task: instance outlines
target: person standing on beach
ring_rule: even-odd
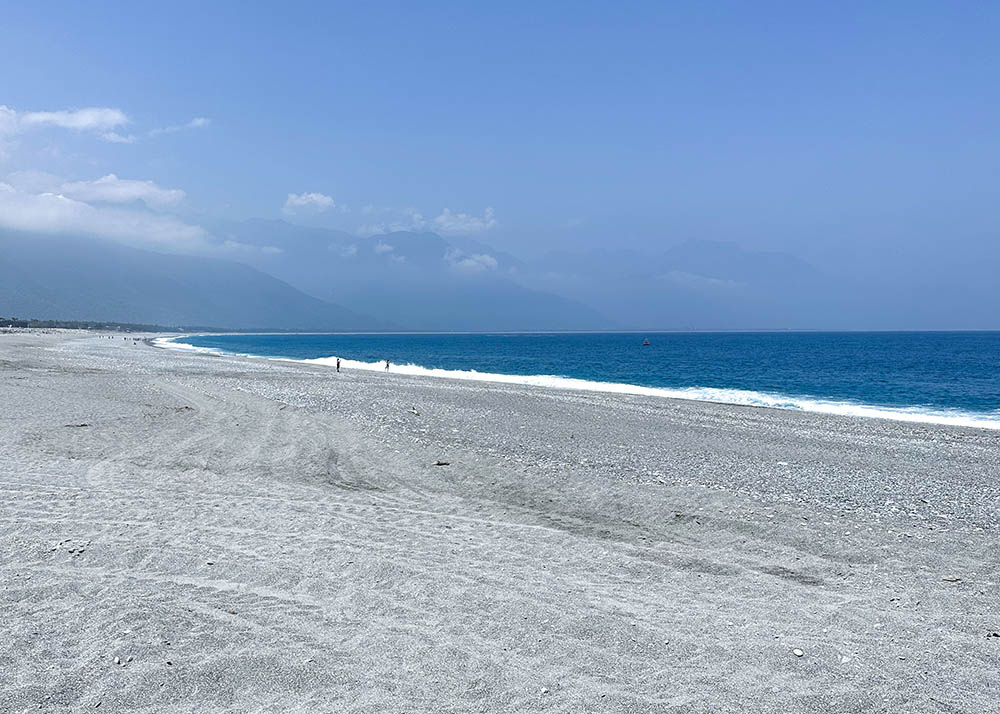
[[[390,367],[390,363],[389,360],[386,360],[385,363],[385,371],[388,372]]]
[[[338,357],[336,360],[336,371],[339,373],[341,370],[341,359]]]

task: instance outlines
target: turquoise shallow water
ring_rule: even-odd
[[[326,362],[341,356],[345,368],[379,369],[387,358],[394,370],[460,378],[476,378],[578,388],[581,382],[597,391],[623,391],[850,414],[865,406],[914,421],[940,421],[949,415],[977,425],[1000,424],[1000,332],[900,333],[808,333],[508,334],[320,334],[210,335],[183,337],[179,341],[198,348],[260,356]],[[518,380],[504,379],[504,375],[531,378]],[[626,390],[620,384],[644,389]]]

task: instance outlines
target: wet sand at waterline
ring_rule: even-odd
[[[0,711],[196,712],[219,711],[441,712],[1000,711],[1000,431],[831,416],[628,395],[580,392],[334,369],[324,366],[172,351],[133,341],[70,331],[0,333]]]

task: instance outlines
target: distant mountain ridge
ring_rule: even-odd
[[[608,313],[617,316],[629,328],[734,329],[783,329],[809,326],[817,309],[829,312],[835,298],[830,279],[814,267],[790,254],[746,250],[733,243],[692,238],[653,255],[631,250],[607,250],[583,252],[552,252],[533,264],[521,277],[527,285],[545,284],[558,293],[592,304],[601,304]]]
[[[322,227],[299,226],[283,220],[255,219],[240,222],[200,219],[229,260],[155,253],[89,238],[0,234],[0,268],[8,277],[0,283],[0,313],[39,318],[110,320],[164,324],[202,324],[234,329],[484,331],[658,329],[782,329],[814,326],[815,314],[839,315],[841,306],[872,312],[860,291],[846,292],[843,285],[791,254],[747,250],[731,243],[693,239],[651,254],[630,250],[560,251],[535,260],[522,260],[476,239],[444,237],[432,232],[399,231],[363,237]]]
[[[485,331],[608,329],[618,325],[595,307],[546,290],[544,285],[527,286],[517,279],[517,268],[522,264],[513,257],[472,240],[447,239],[435,233],[403,231],[360,237],[333,230],[295,226],[284,221],[254,219],[238,223],[216,224],[214,229],[229,240],[262,248],[241,257],[248,264],[281,279],[311,295],[413,330],[442,331],[458,330]]]
[[[338,331],[384,329],[385,323],[305,294],[282,281],[243,264],[218,259],[156,253],[90,238],[41,236],[0,231],[0,313],[27,318],[75,320],[104,320],[165,325],[206,325],[236,329],[289,329]]]

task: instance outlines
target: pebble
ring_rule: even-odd
[[[121,664],[121,662],[120,657],[116,656],[114,659],[114,664]]]
[[[796,649],[798,648],[792,650],[793,654],[798,657],[802,657],[805,653],[800,649]]]

